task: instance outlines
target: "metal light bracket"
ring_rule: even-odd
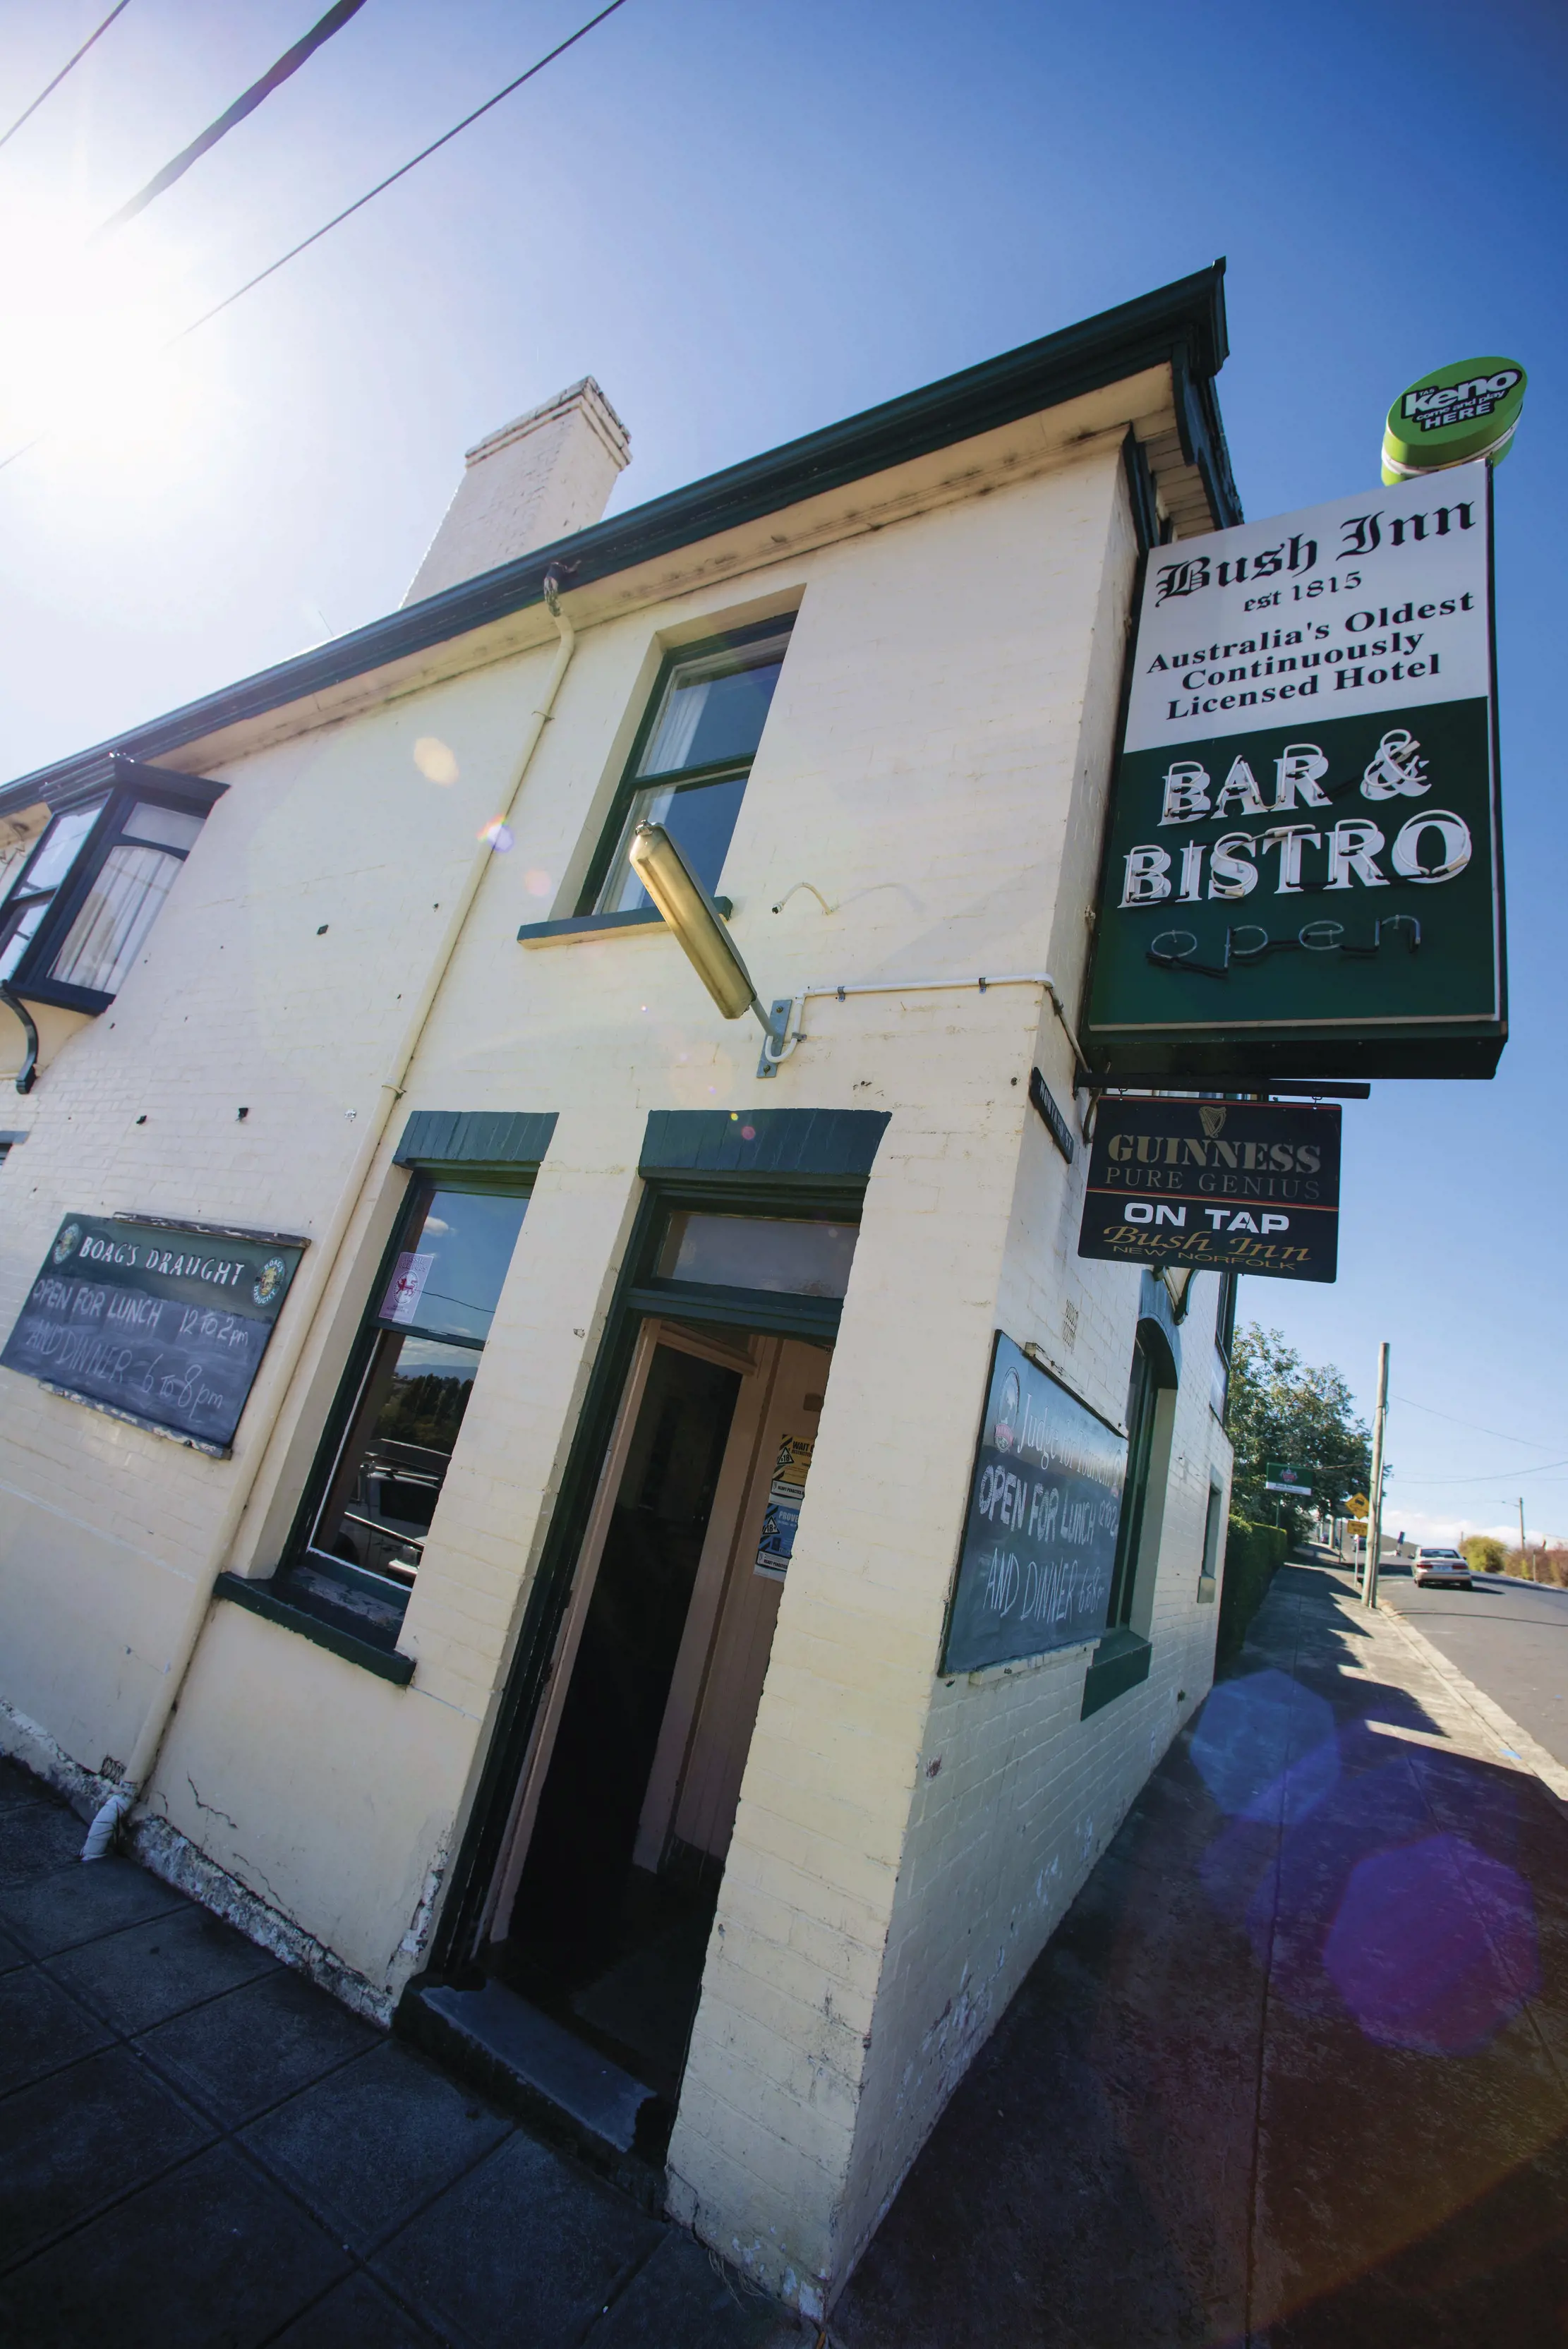
[[[792,1015],[795,1009],[796,999],[787,997],[772,999],[764,1025],[763,1040],[756,1071],[758,1079],[770,1080],[776,1076],[779,1066],[801,1039],[799,1030],[791,1035]]]

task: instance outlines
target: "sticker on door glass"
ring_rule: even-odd
[[[419,1306],[430,1274],[436,1261],[435,1251],[426,1252],[403,1252],[400,1256],[384,1300],[380,1319],[402,1326],[416,1321]]]
[[[800,1505],[815,1440],[785,1435],[782,1437],[773,1474],[755,1563],[756,1572],[782,1581],[793,1551]]]

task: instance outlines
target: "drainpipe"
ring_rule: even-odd
[[[379,1147],[493,852],[486,839],[475,854],[391,1062],[379,1085],[358,1152],[326,1231],[314,1252],[312,1287],[286,1339],[274,1373],[275,1402],[272,1420],[236,1474],[218,1529],[210,1578],[198,1577],[193,1597],[122,1779],[92,1819],[80,1857],[85,1861],[105,1857],[156,1767],[164,1737],[199,1640],[212,1598],[212,1584],[224,1564],[276,1432],[291,1380],[317,1324],[342,1247],[359,1204]],[[544,579],[544,595],[560,639],[556,655],[520,750],[500,821],[508,823],[576,647],[576,632],[559,603],[560,581],[553,569]]]

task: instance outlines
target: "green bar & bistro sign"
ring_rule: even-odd
[[[1152,549],[1147,562],[1100,890],[1086,1043],[1096,1070],[1141,1077],[1491,1075],[1506,1034],[1490,598],[1490,471],[1484,460],[1284,517]]]

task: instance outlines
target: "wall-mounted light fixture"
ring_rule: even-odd
[[[1171,1302],[1173,1320],[1179,1323],[1184,1319],[1189,1299],[1189,1292],[1194,1268],[1165,1266],[1160,1268],[1158,1276],[1165,1288]]]
[[[660,824],[642,823],[634,832],[628,852],[631,866],[722,1014],[729,1020],[753,1012],[763,1029],[765,1040],[758,1076],[774,1076],[776,1065],[767,1048],[778,1040],[779,1030],[761,1007],[753,983],[725,922],[704,886],[691,869],[676,843]]]

